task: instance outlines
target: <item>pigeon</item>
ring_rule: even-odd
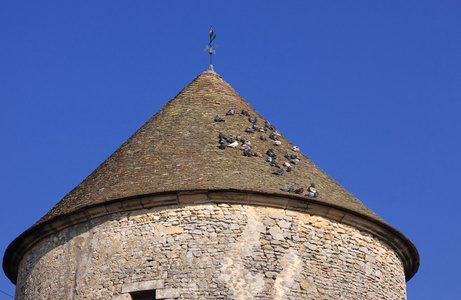
[[[227,139],[227,136],[220,132],[219,133],[218,137],[220,138]]]
[[[302,187],[297,189],[293,192],[297,194],[302,194],[304,192],[304,188],[303,189]]]
[[[270,124],[271,123],[266,120],[265,123],[265,127],[266,127],[271,130],[273,130],[273,126]]]
[[[274,140],[278,140],[278,138],[273,131],[269,136],[269,138]]]
[[[279,164],[274,160],[273,159],[271,163],[270,161],[270,165],[275,167],[280,168]]]
[[[226,144],[224,143],[221,144],[217,147],[220,149],[225,149],[226,148]]]
[[[273,174],[282,176],[284,174],[284,170],[285,169],[281,168],[271,173]]]
[[[248,121],[249,119],[249,122],[254,123],[258,122],[257,121],[257,117],[249,117]]]
[[[270,130],[266,127],[263,128],[264,132],[268,132],[266,131]]]
[[[236,148],[238,145],[238,141],[235,141],[230,144],[226,146],[229,146],[227,147]]]
[[[222,119],[219,115],[216,115],[214,119],[214,121],[219,122],[223,122],[226,120]]]
[[[315,198],[318,197],[319,193],[317,191],[315,192],[310,192],[304,196],[307,196],[311,198]]]
[[[285,168],[287,168],[287,172],[291,172],[292,171],[292,167],[290,165]]]
[[[261,134],[260,138],[262,141],[266,141],[267,140],[264,134]]]
[[[253,129],[259,131],[259,128],[257,124],[255,122],[252,127]]]
[[[247,140],[244,142],[244,146],[245,145],[251,146],[251,144],[252,146],[251,141]]]
[[[291,186],[288,192],[292,193],[293,192],[295,191],[294,187],[292,186]]]
[[[289,153],[285,153],[284,157],[288,159],[290,159],[291,158]]]
[[[283,165],[285,167],[287,167],[291,165],[287,162],[284,162]]]
[[[288,157],[293,160],[295,159],[299,159],[298,160],[300,159],[294,154],[292,154]]]
[[[299,148],[298,146],[297,146],[293,146],[292,150],[296,152],[301,150]]]
[[[251,133],[254,132],[254,129],[250,127],[247,127],[245,130],[245,132]]]
[[[246,144],[242,145],[243,146],[239,149],[243,150],[250,149],[253,147],[251,145],[247,145]]]
[[[261,132],[265,132],[264,128],[263,127],[259,127],[259,131]]]
[[[266,154],[271,157],[275,158],[276,156],[275,152],[271,149],[270,149],[266,151]]]
[[[276,141],[273,143],[277,146],[280,146],[281,144],[281,142],[277,140],[278,141]]]
[[[231,109],[225,114],[228,115],[234,115],[235,114],[235,110]]]
[[[256,152],[252,155],[259,157],[263,157],[263,156],[260,152]]]
[[[227,141],[222,138],[220,138],[219,143],[221,144],[225,144],[226,142]]]
[[[244,153],[243,155],[249,157],[253,156],[252,155],[251,151],[249,150],[251,149],[246,149],[245,148]]]
[[[242,114],[249,117],[250,115],[246,110],[242,109],[241,114]]]
[[[296,159],[291,160],[292,163],[296,165],[299,163],[299,159],[296,158]]]
[[[235,140],[231,137],[227,137],[226,141],[229,143],[233,143]]]
[[[290,188],[287,184],[285,187],[281,188],[281,190],[285,192],[289,192]]]
[[[315,198],[319,196],[319,192],[316,190],[316,186],[314,182],[312,182],[308,189],[309,193],[304,196],[307,196],[311,198]]]
[[[273,158],[270,156],[268,156],[266,160],[266,161],[271,163],[272,161],[273,163]]]
[[[238,141],[244,142],[245,140],[242,136],[238,135],[236,137],[237,142]]]

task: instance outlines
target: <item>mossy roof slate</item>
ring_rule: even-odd
[[[284,195],[289,194],[280,190],[286,184],[306,188],[314,181],[320,194],[315,200],[325,204],[343,208],[380,222],[384,221],[319,168],[302,153],[292,151],[293,144],[281,135],[279,139],[282,144],[275,147],[273,139],[259,140],[260,132],[246,133],[245,128],[252,125],[245,116],[240,113],[244,109],[257,118],[260,126],[264,125],[265,119],[254,109],[227,83],[218,75],[211,73],[202,73],[165,105],[103,163],[75,188],[71,191],[34,226],[60,216],[66,215],[87,207],[122,198],[171,191],[208,190],[223,190],[230,189]],[[236,148],[218,149],[218,136],[219,132],[234,137],[239,134],[252,142],[253,150],[263,153],[263,157],[244,157],[240,145]],[[280,165],[287,160],[283,157],[286,152],[296,154],[300,159],[299,165],[293,165],[293,171],[280,176],[272,174],[276,169],[267,162],[265,152],[272,148],[276,153]],[[226,116],[226,112],[233,108],[237,113],[232,116]],[[215,115],[223,117],[225,122],[214,122]]]

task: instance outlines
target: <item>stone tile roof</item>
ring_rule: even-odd
[[[266,120],[257,112],[228,84],[218,75],[212,72],[204,72],[196,78],[163,107],[101,165],[66,196],[34,226],[50,220],[76,211],[82,208],[121,198],[171,191],[198,190],[224,190],[228,189],[286,195],[281,189],[286,185],[308,188],[311,182],[315,182],[320,195],[314,201],[343,208],[383,223],[385,222],[320,169],[302,153],[292,151],[293,144],[281,135],[279,139],[282,145],[276,146],[271,138],[263,141],[259,138],[261,132],[248,133],[244,130],[251,125],[248,117],[241,114],[242,108],[258,118],[258,126],[264,126]],[[219,149],[219,132],[234,138],[239,134],[252,143],[252,152],[259,151],[264,157],[245,157],[240,147]],[[273,149],[277,155],[277,160],[280,165],[285,161],[285,153],[295,154],[301,159],[298,165],[291,164],[294,169],[280,176],[272,174],[276,169],[266,161],[268,149]],[[221,116],[226,122],[214,122],[215,115]],[[236,114],[227,116],[226,111],[234,109]],[[304,195],[307,191],[298,196],[313,200]],[[264,134],[268,137],[271,131]]]

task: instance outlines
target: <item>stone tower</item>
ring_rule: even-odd
[[[12,242],[6,251],[3,262],[4,272],[16,286],[16,299],[342,299],[406,299],[406,282],[418,271],[419,255],[411,241],[383,220],[321,170],[272,126],[211,69],[201,74],[164,106],[102,164],[58,203],[52,210]],[[279,169],[269,162],[271,156],[285,171],[283,175],[272,174]],[[305,190],[297,193],[281,190],[285,185]],[[237,135],[244,137],[235,148],[229,147]],[[246,151],[240,148],[248,140],[251,144]],[[232,108],[236,114],[225,115]],[[220,122],[216,115],[226,120]],[[290,169],[283,162],[291,164]]]

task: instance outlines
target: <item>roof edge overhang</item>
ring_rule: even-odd
[[[42,239],[52,234],[74,225],[84,223],[96,218],[115,213],[175,205],[180,206],[204,204],[208,203],[253,205],[287,209],[324,217],[343,224],[348,225],[377,237],[397,253],[403,264],[406,280],[410,280],[419,269],[419,254],[413,243],[403,234],[392,226],[345,208],[294,195],[283,195],[254,191],[231,189],[222,189],[220,190],[207,190],[173,191],[117,199],[84,208],[66,215],[61,215],[45,222],[31,227],[16,238],[6,249],[3,259],[3,270],[12,283],[16,285],[19,265],[24,255]]]

